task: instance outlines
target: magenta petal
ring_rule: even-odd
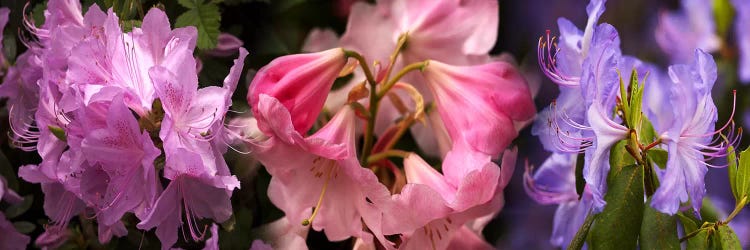
[[[310,129],[322,108],[328,93],[339,73],[344,67],[347,61],[342,49],[336,48],[317,53],[289,55],[277,58],[257,72],[250,86],[247,98],[252,108],[254,114],[258,119],[258,124],[263,133],[270,133],[270,127],[265,120],[260,118],[258,109],[259,95],[265,94],[278,99],[289,111],[296,131],[303,134]]]

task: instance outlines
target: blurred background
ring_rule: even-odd
[[[233,110],[241,111],[248,110],[245,99],[248,81],[255,71],[276,57],[299,52],[309,31],[314,28],[331,28],[340,35],[345,30],[349,6],[358,0],[225,0],[220,4],[221,16],[221,31],[234,35],[241,39],[250,53],[246,62],[245,72],[234,98]],[[538,90],[535,100],[538,111],[546,108],[558,93],[558,88],[539,71],[536,52],[538,39],[549,29],[554,36],[559,33],[556,21],[559,17],[568,18],[579,27],[585,26],[587,0],[500,0],[500,22],[497,42],[491,54],[510,53],[524,72],[532,88]],[[486,239],[500,248],[517,249],[552,249],[548,239],[551,235],[555,205],[539,205],[529,198],[524,191],[522,178],[526,162],[538,167],[549,155],[526,127],[514,143],[520,149],[519,158],[511,184],[505,190],[506,204],[499,216],[488,225],[484,232]],[[258,237],[259,227],[284,215],[269,202],[266,192],[270,176],[247,156],[231,152],[225,157],[242,184],[242,189],[236,190],[232,198],[235,213],[230,225],[233,230],[220,233],[220,245],[227,249],[248,249],[253,239]],[[679,0],[610,0],[600,21],[612,24],[619,30],[623,54],[631,55],[666,68],[671,60],[657,44],[654,34],[660,12],[679,10]],[[25,230],[34,238],[42,232],[47,220],[42,208],[43,198],[39,185],[26,183],[13,177],[20,165],[40,163],[38,155],[10,147],[7,138],[8,123],[7,110],[3,108],[0,114],[0,132],[6,139],[0,143],[0,170],[21,196],[33,197],[28,203],[17,209],[20,214],[11,220],[29,222]],[[719,108],[719,124],[727,119],[731,110],[731,99],[727,93],[732,89],[738,89],[738,111],[743,111],[750,101],[750,90],[737,82],[733,66],[736,62],[736,51],[731,28],[725,38],[727,50],[715,54],[720,66],[720,75],[715,87],[714,98]],[[23,31],[21,23],[25,0],[0,0],[0,5],[11,8],[10,22],[6,28],[4,42],[7,55],[17,55],[26,49],[17,38]],[[733,206],[725,169],[710,169],[707,175],[709,196],[716,196],[716,205],[728,212]],[[226,75],[234,57],[206,57],[201,57],[203,65],[199,83],[220,83]],[[115,247],[128,249],[140,246],[147,249],[160,247],[152,232],[132,231],[126,238],[116,239],[106,247],[91,243],[90,248]],[[310,231],[307,244],[313,249],[350,249],[353,241],[327,243],[322,233]],[[91,222],[83,219],[71,221],[71,227],[78,230],[64,248],[77,248],[91,228]],[[174,1],[143,1],[145,7],[161,3],[172,21],[185,10]],[[38,18],[39,1],[31,1],[26,13]],[[180,242],[177,246],[187,248],[200,248],[202,243]],[[737,122],[742,124],[744,112],[738,112]],[[744,211],[738,218],[748,218],[748,212]],[[96,1],[83,1],[83,7]],[[748,235],[740,235],[740,239],[747,239]],[[742,149],[748,144],[745,139]]]

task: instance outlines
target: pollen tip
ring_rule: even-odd
[[[310,221],[309,219],[305,219],[301,222],[302,226],[306,226],[310,225]]]

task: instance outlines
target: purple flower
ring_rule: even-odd
[[[588,188],[584,189],[584,193],[580,200],[576,191],[575,176],[574,172],[576,163],[576,154],[558,154],[554,153],[546,160],[532,177],[529,166],[524,174],[524,182],[526,191],[529,196],[540,204],[559,204],[554,216],[553,233],[550,239],[552,245],[564,248],[570,243],[591,209],[593,204],[592,199],[592,194]]]
[[[19,233],[15,228],[11,222],[6,219],[4,214],[0,212],[0,234],[2,234],[2,237],[0,237],[0,249],[17,250],[26,249],[30,241],[29,236]]]
[[[690,55],[695,49],[701,49],[707,52],[713,52],[719,49],[721,45],[721,41],[716,33],[715,28],[712,5],[711,1],[701,0],[682,0],[682,10],[674,12],[662,12],[659,18],[659,23],[655,31],[656,40],[659,45],[671,58],[674,63],[686,63],[691,60]]]
[[[714,131],[714,126],[717,119],[717,110],[711,96],[711,90],[717,77],[717,68],[712,56],[698,49],[695,53],[695,59],[691,65],[674,65],[669,68],[669,76],[673,83],[670,89],[671,93],[669,99],[673,111],[673,118],[667,130],[657,131],[665,144],[669,153],[666,170],[657,169],[657,173],[660,179],[660,186],[653,195],[652,206],[659,211],[670,214],[677,213],[680,203],[691,201],[694,210],[699,211],[705,193],[704,178],[708,166],[713,166],[706,162],[705,157],[720,157],[724,155],[728,144],[720,140],[718,144],[712,145],[713,136],[723,131],[729,123],[718,130]]]
[[[737,15],[737,20],[735,24],[735,34],[737,37],[737,43],[740,51],[738,71],[740,80],[744,83],[750,82],[750,32],[747,32],[747,28],[750,24],[750,2],[741,0],[733,0],[732,2],[735,8]]]
[[[554,82],[560,86],[560,94],[552,106],[540,112],[532,128],[532,133],[540,138],[546,150],[561,153],[568,153],[581,152],[581,149],[592,145],[593,138],[586,124],[586,106],[580,104],[580,100],[591,97],[581,89],[581,78],[584,71],[584,61],[590,56],[589,52],[592,47],[602,47],[594,43],[606,42],[605,38],[594,41],[594,36],[599,28],[595,25],[605,9],[605,1],[593,0],[588,5],[586,9],[589,16],[584,31],[580,30],[571,22],[567,19],[563,18],[558,19],[558,24],[560,31],[560,42],[556,43],[554,38],[550,38],[548,31],[546,40],[540,37],[538,51],[538,59],[544,73]],[[615,48],[619,51],[619,38]]]

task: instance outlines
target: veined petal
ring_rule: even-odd
[[[617,142],[626,138],[629,130],[625,127],[612,121],[606,114],[601,105],[594,103],[588,111],[588,119],[592,129],[596,136],[594,145],[586,152],[587,161],[583,171],[584,178],[589,185],[594,197],[594,204],[597,209],[603,208],[605,204],[604,198],[607,188],[607,177],[610,169],[609,162],[609,156],[610,148]]]

